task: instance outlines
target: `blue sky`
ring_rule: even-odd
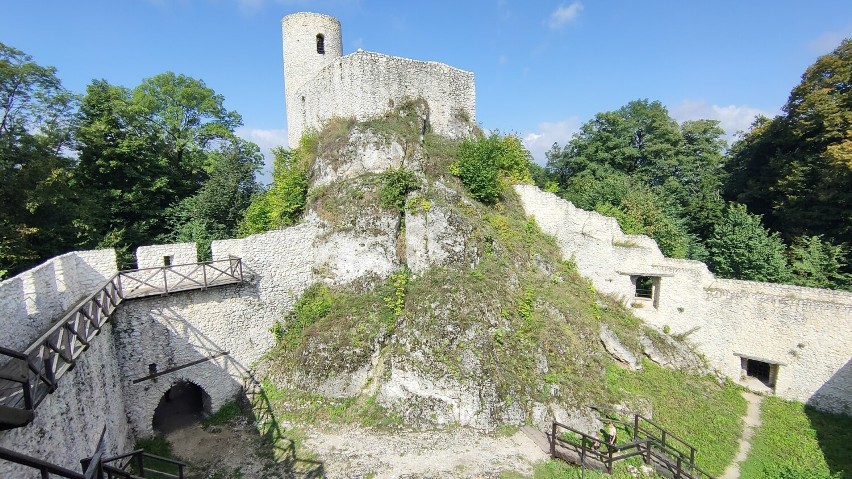
[[[240,134],[265,148],[286,142],[280,17],[301,10],[335,15],[342,21],[344,54],[362,49],[422,60],[440,61],[475,73],[478,120],[484,128],[520,134],[540,163],[553,141],[563,145],[574,131],[597,112],[617,109],[635,98],[659,99],[676,119],[715,118],[731,133],[746,128],[755,114],[776,114],[808,65],[852,35],[852,1],[639,1],[429,0],[425,1],[333,0],[31,0],[4,2],[0,41],[31,54],[39,64],[55,66],[66,88],[81,93],[94,78],[133,88],[143,79],[169,70],[198,78],[226,98],[226,106],[244,116]]]

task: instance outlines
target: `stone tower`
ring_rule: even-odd
[[[297,146],[299,139],[297,135],[301,129],[291,127],[305,124],[305,119],[296,117],[305,109],[298,108],[299,102],[304,102],[305,98],[296,94],[301,87],[329,63],[342,56],[342,40],[341,25],[338,19],[327,15],[303,12],[285,16],[282,20],[283,51],[286,107],[287,114],[289,143],[291,147]]]

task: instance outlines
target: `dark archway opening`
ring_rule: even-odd
[[[745,359],[745,368],[746,376],[757,379],[766,386],[770,388],[774,388],[774,373],[773,368],[778,366],[766,362],[753,359]]]
[[[152,425],[153,429],[157,432],[165,434],[198,422],[210,409],[210,397],[200,386],[187,381],[181,381],[176,383],[164,394],[155,410]]]

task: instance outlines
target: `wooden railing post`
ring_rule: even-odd
[[[144,454],[142,453],[138,453],[137,455],[139,472],[139,476],[141,477],[145,477],[144,464]]]
[[[167,280],[167,269],[166,267],[162,267],[163,276],[164,286],[165,293],[167,294],[169,293],[168,289]]]
[[[555,451],[556,453],[556,446],[555,448],[557,425],[555,421],[554,421],[552,425],[552,430],[550,440],[550,452],[551,458],[555,458],[556,456]]]
[[[638,438],[639,424],[639,415],[635,413],[634,418],[634,425],[633,436],[633,440],[635,440]]]
[[[202,263],[201,270],[202,268],[203,282],[203,288],[207,288],[208,286],[206,271],[207,265],[203,264]]]

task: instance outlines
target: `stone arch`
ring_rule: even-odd
[[[193,381],[184,379],[177,379],[160,395],[157,405],[152,413],[150,424],[154,432],[165,433],[198,421],[211,413],[212,401],[210,394],[200,385]]]

